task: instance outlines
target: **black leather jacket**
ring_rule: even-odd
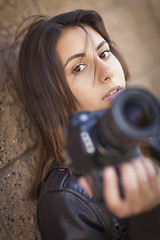
[[[39,197],[37,209],[38,223],[41,234],[43,240],[109,240],[113,239],[126,240],[160,240],[160,206],[151,212],[127,220],[119,221],[108,211],[104,204],[97,201],[93,198],[90,198],[78,183],[78,177],[70,175],[69,171],[66,169],[53,169],[48,175],[41,187]]]

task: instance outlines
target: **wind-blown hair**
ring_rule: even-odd
[[[56,44],[63,30],[68,27],[75,26],[81,26],[84,24],[89,26],[96,30],[108,43],[111,51],[117,58],[120,61],[127,81],[129,74],[126,64],[122,57],[116,49],[105,28],[104,23],[100,15],[96,12],[92,10],[77,10],[58,15],[50,19],[43,16],[37,16],[34,20],[28,27],[24,29],[20,35],[23,33],[23,40],[20,48],[19,57],[19,71],[20,79],[23,90],[23,97],[29,113],[34,122],[39,134],[40,144],[39,162],[35,179],[31,193],[33,197],[37,196],[39,183],[44,180],[47,173],[52,166],[61,166],[61,156],[60,156],[64,143],[62,133],[62,127],[68,123],[68,115],[74,113],[77,109],[77,100],[73,95],[66,81],[63,68],[56,51]]]

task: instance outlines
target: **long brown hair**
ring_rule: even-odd
[[[55,49],[58,40],[62,32],[66,27],[75,26],[79,26],[83,24],[88,25],[97,31],[108,43],[112,52],[120,62],[124,71],[126,80],[128,79],[129,75],[127,67],[122,57],[116,49],[106,30],[101,16],[96,12],[92,10],[77,10],[58,15],[50,19],[43,16],[37,16],[34,20],[23,32],[23,40],[20,48],[19,57],[19,69],[20,79],[23,89],[23,94],[28,111],[35,124],[40,137],[40,146],[39,161],[35,178],[31,193],[32,197],[36,197],[38,192],[38,186],[41,181],[43,181],[48,171],[53,165],[57,166],[61,166],[61,159],[60,155],[64,145],[62,133],[62,127],[68,123],[68,115],[74,113],[77,109],[77,102],[70,89],[65,78],[64,71]]]

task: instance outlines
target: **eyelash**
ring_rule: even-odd
[[[104,50],[99,56],[101,59],[106,58],[108,58],[110,55],[110,50]],[[107,53],[107,56],[102,56],[104,57],[100,56],[105,53]]]
[[[80,64],[76,66],[73,70],[74,73],[76,74],[76,73],[78,73],[84,70],[86,65],[85,64]],[[81,66],[84,68],[82,70],[81,69],[79,71],[78,68],[80,68]],[[78,70],[78,71],[77,71]]]

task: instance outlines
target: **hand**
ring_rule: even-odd
[[[122,184],[125,196],[126,198],[122,199],[119,192],[118,181],[117,175],[114,167],[110,166],[105,168],[103,174],[103,192],[104,200],[109,210],[113,213],[119,218],[130,217],[141,213],[146,212],[152,209],[160,203],[160,168],[156,165],[150,160],[146,158],[140,157],[129,162],[120,164],[119,169],[120,171]],[[85,188],[89,195],[93,195],[90,186],[89,186],[85,177],[81,177],[79,181],[81,185]]]

